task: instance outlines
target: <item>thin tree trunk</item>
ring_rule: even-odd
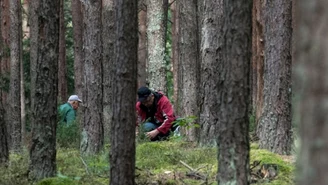
[[[148,0],[147,5],[147,17],[148,21],[147,28],[147,36],[148,40],[147,41],[149,50],[148,51],[148,75],[149,87],[153,89],[167,93],[166,67],[165,52],[166,36],[167,20],[167,16],[168,0]]]
[[[103,114],[104,132],[105,142],[109,143],[112,112],[112,106],[111,108],[112,100],[112,69],[114,58],[114,43],[115,39],[114,28],[114,9],[113,0],[103,0],[103,10],[102,23],[103,27],[102,34],[103,40],[102,38],[103,44],[102,42],[103,48]]]
[[[31,2],[31,108],[32,112],[31,117],[32,129],[31,127],[32,141],[30,152],[29,179],[36,180],[36,181],[47,177],[52,177],[56,175],[56,137],[57,115],[57,96],[58,90],[57,86],[58,82],[58,62],[59,26],[59,9],[60,5],[59,1],[47,0],[35,0]]]
[[[147,44],[147,38],[146,34],[147,28],[147,9],[145,4],[141,4],[139,7],[139,11],[138,15],[139,21],[139,27],[138,25],[139,31],[138,51],[138,87],[145,86],[147,85],[146,79],[147,77],[147,70],[146,72],[147,64],[147,49],[148,51]],[[145,1],[142,2],[146,3]]]
[[[128,185],[135,185],[135,126],[136,120],[135,107],[137,82],[137,66],[136,60],[138,52],[138,23],[137,6],[136,1],[132,1],[114,0],[115,12],[115,48],[113,70],[113,95],[114,93],[112,105],[113,114],[112,121],[111,130],[112,131],[111,138],[110,163],[110,184],[113,185],[121,184]],[[121,126],[123,122],[125,126]]]
[[[20,0],[11,0],[10,3],[10,63],[10,83],[8,103],[7,103],[9,108],[8,115],[8,121],[11,125],[10,127],[11,143],[10,148],[15,151],[21,151],[21,144],[22,140],[21,136],[21,117],[20,80],[21,80],[20,75],[20,67],[22,52],[21,47],[22,37],[21,32],[22,34],[21,13],[21,5]]]
[[[60,0],[60,9],[59,18],[60,22],[59,37],[59,51],[58,70],[58,95],[59,101],[60,103],[68,101],[67,100],[68,95],[67,84],[67,73],[66,54],[66,48],[65,31],[65,27],[64,8],[64,0]]]
[[[172,64],[173,84],[174,88],[173,89],[173,100],[175,112],[178,115],[180,115],[180,111],[178,107],[178,90],[179,82],[178,78],[179,62],[178,48],[179,28],[179,19],[178,12],[176,8],[176,4],[177,4],[175,0],[171,0],[173,1],[170,7],[173,16],[172,17],[172,42]]]

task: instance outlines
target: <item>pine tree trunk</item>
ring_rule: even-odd
[[[84,20],[83,21],[84,28],[83,29],[83,46],[84,60],[83,64],[84,74],[83,98],[84,104],[83,115],[83,126],[81,146],[81,153],[88,155],[98,153],[103,148],[104,142],[103,117],[102,113],[103,109],[103,86],[102,75],[103,71],[102,66],[102,22],[101,18],[102,10],[102,0],[88,0],[84,3],[83,16]]]
[[[328,25],[326,21],[328,17],[328,1],[324,0],[301,0],[297,2],[296,16],[298,19],[296,30],[296,39],[298,42],[296,49],[296,56],[294,72],[295,91],[295,107],[296,111],[293,117],[300,123],[300,134],[301,140],[300,145],[301,147],[298,162],[299,170],[297,182],[298,185],[319,185],[328,184],[327,171],[328,163],[327,156],[328,150],[327,146],[328,138],[327,132],[328,132],[327,122],[328,118],[327,95],[328,69],[328,55],[327,51],[328,45]]]
[[[222,53],[221,55],[222,46],[219,42],[220,37],[220,28],[223,22],[222,21],[223,12],[222,8],[222,0],[204,0],[204,6],[202,24],[201,58],[201,76],[200,101],[201,99],[200,108],[200,124],[201,128],[200,135],[200,145],[214,145],[216,140],[215,125],[220,121],[216,118],[219,116],[218,98],[217,89],[218,77],[221,70],[218,62],[222,60]]]
[[[59,102],[61,103],[66,102],[68,97],[67,82],[67,71],[66,56],[66,52],[65,27],[64,8],[64,0],[60,0],[60,9],[59,18],[60,22],[59,37],[59,51],[58,70],[58,94]]]
[[[235,184],[244,185],[248,185],[249,167],[249,135],[248,131],[249,125],[248,117],[249,99],[249,68],[251,57],[252,15],[251,17],[252,7],[252,0],[246,0],[235,1],[227,0],[223,0],[223,24],[220,42],[222,46],[222,61],[219,62],[222,67],[217,88],[218,88],[218,101],[220,105],[217,128],[218,144],[218,161],[219,165],[218,174],[218,184],[227,185]]]
[[[140,1],[144,3],[142,4],[139,3],[139,11],[138,15],[139,23],[139,27],[138,25],[139,31],[138,50],[138,87],[145,86],[147,85],[146,78],[147,80],[147,73],[146,69],[147,63],[147,50],[148,52],[147,43],[147,37],[146,33],[147,29],[147,11],[146,4],[145,6],[146,1]]]
[[[147,16],[148,22],[147,26],[148,48],[148,80],[150,84],[149,87],[156,90],[159,90],[165,93],[167,92],[166,67],[165,53],[166,35],[167,12],[168,0],[148,0],[147,7]]]
[[[103,44],[102,42],[103,48],[103,115],[104,131],[105,143],[109,142],[112,112],[112,106],[111,108],[112,100],[112,68],[114,60],[113,55],[114,57],[114,43],[115,39],[114,28],[114,9],[113,0],[103,0],[103,4],[102,23],[103,27],[102,34],[103,40],[102,38]]]
[[[179,82],[179,94],[180,98],[179,104],[180,110],[179,112],[182,117],[194,116],[199,117],[198,97],[199,97],[198,93],[200,80],[200,74],[199,51],[198,31],[197,14],[197,1],[193,0],[177,0],[177,5],[179,13],[179,47],[179,53],[180,69],[178,74]],[[188,140],[192,141],[196,141],[197,135],[195,127],[194,127],[184,129],[186,135]]]
[[[173,100],[175,112],[178,117],[180,114],[178,106],[178,88],[179,84],[178,77],[179,59],[178,50],[178,46],[179,26],[179,19],[178,12],[176,7],[176,3],[177,4],[175,0],[171,0],[173,1],[170,7],[171,8],[172,16],[172,31],[171,29],[172,35],[172,58],[171,62],[172,66],[173,82],[173,87],[174,85],[173,92]]]
[[[111,139],[110,162],[110,184],[113,185],[121,184],[128,185],[135,185],[135,179],[135,128],[136,120],[135,111],[137,76],[137,65],[136,61],[138,50],[138,23],[137,6],[136,1],[130,1],[114,0],[115,12],[115,33],[116,37],[115,42],[115,50],[113,68],[113,93],[114,95],[112,105],[113,114],[111,128]]]
[[[271,1],[267,1],[265,7],[265,29],[264,33],[265,37],[265,48],[264,79],[264,102],[263,113],[258,123],[257,131],[260,141],[259,140],[260,147],[279,154],[290,154],[291,150],[292,137],[291,126],[291,52],[292,30],[292,5],[291,0],[275,0]]]
[[[8,102],[9,111],[8,112],[8,123],[10,123],[11,146],[9,147],[14,151],[21,151],[21,144],[22,140],[21,136],[21,115],[20,82],[20,73],[21,53],[22,52],[21,47],[22,37],[21,32],[22,34],[21,13],[21,5],[20,0],[11,0],[10,3],[10,63],[10,84]]]
[[[58,62],[59,24],[59,1],[47,0],[35,0],[31,2],[31,111],[31,128],[32,142],[30,152],[29,179],[38,180],[48,177],[52,177],[56,175],[56,136],[57,114],[57,106]]]

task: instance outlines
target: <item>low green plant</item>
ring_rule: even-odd
[[[173,123],[174,126],[178,126],[188,128],[186,129],[194,128],[198,128],[201,126],[198,124],[194,122],[197,120],[197,117],[192,115],[193,116],[181,117],[177,118]]]
[[[56,135],[57,140],[57,144],[61,147],[67,147],[67,148],[71,147],[75,148],[79,148],[80,138],[80,132],[79,127],[76,121],[74,121],[69,125],[68,125],[64,123],[59,123],[57,127],[57,137]]]

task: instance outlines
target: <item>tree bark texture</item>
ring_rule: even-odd
[[[64,14],[64,0],[60,0],[60,9],[59,18],[60,22],[59,37],[59,51],[58,70],[58,94],[59,102],[62,103],[67,101],[68,96],[67,77],[67,73],[66,54],[66,49],[65,30],[66,30]]]
[[[58,61],[59,25],[59,1],[47,0],[36,0],[31,2],[31,30],[31,104],[31,126],[32,142],[30,152],[29,179],[38,180],[48,177],[52,177],[56,175],[56,143],[57,107]]]
[[[0,167],[9,165],[8,164],[9,158],[9,152],[7,136],[7,131],[4,117],[5,113],[2,102],[0,102]]]
[[[110,184],[113,185],[121,184],[128,185],[135,185],[135,171],[135,130],[136,118],[135,109],[137,82],[137,65],[138,43],[138,26],[137,1],[114,0],[115,14],[115,48],[113,70],[113,96],[112,108],[113,112],[111,128],[110,172]]]
[[[218,86],[218,77],[222,68],[219,63],[222,59],[222,45],[219,41],[220,37],[220,29],[222,25],[223,7],[222,6],[223,0],[204,0],[204,7],[202,23],[201,54],[201,67],[200,102],[200,124],[201,128],[200,135],[200,145],[214,145],[216,139],[215,126],[218,122],[219,111],[217,90]]]
[[[171,0],[174,2],[170,2],[171,6],[170,5],[172,15],[171,18],[172,16],[171,22],[172,20],[172,26],[171,30],[172,34],[172,59],[171,59],[173,79],[173,105],[175,110],[175,114],[178,115],[180,115],[179,109],[177,105],[178,105],[178,75],[179,61],[178,48],[179,28],[179,19],[178,12],[176,3],[177,4],[175,0]]]
[[[2,50],[2,55],[1,59],[0,68],[1,73],[0,79],[3,83],[0,86],[2,86],[0,90],[1,92],[1,97],[0,97],[3,101],[5,108],[6,106],[8,93],[9,91],[9,87],[10,59],[10,49],[9,42],[10,40],[9,35],[10,23],[9,0],[2,0],[1,2],[0,0],[1,6],[1,18],[2,16],[1,22],[1,26],[2,32],[1,30],[2,42],[2,46],[1,44]],[[5,119],[7,119],[7,115],[5,115]],[[10,125],[7,125],[8,128],[10,128]]]
[[[197,0],[178,0],[177,4],[179,15],[179,54],[180,67],[178,73],[178,78],[179,84],[178,88],[180,92],[179,93],[179,116],[185,117],[190,116],[194,116],[199,117],[199,104],[198,100],[199,96],[198,93],[200,81],[200,64],[199,59],[200,57],[199,46],[197,12]],[[197,132],[198,130],[194,127],[184,130],[188,140],[192,141],[196,141],[197,137]]]
[[[83,41],[82,37],[83,33],[83,22],[82,5],[80,1],[81,0],[72,0],[71,4],[72,14],[73,33],[74,47],[74,75],[75,93],[81,97],[83,98],[83,75],[84,77],[83,68],[83,54],[82,49],[83,45]]]
[[[112,113],[112,106],[111,108],[112,100],[112,68],[114,60],[114,45],[115,41],[114,26],[114,9],[113,0],[103,0],[103,5],[102,22],[103,28],[102,33],[103,40],[102,38],[103,52],[103,113],[104,133],[105,142],[109,144],[110,133],[110,129]]]
[[[156,90],[159,90],[165,93],[167,92],[167,87],[166,72],[167,74],[166,65],[165,55],[166,35],[166,28],[167,28],[166,24],[167,16],[168,0],[148,0],[147,7],[147,30],[148,56],[148,75],[149,87]]]
[[[10,123],[10,148],[14,151],[19,151],[21,148],[21,144],[22,140],[21,136],[21,115],[20,82],[20,64],[22,61],[21,56],[22,56],[21,52],[22,32],[21,5],[20,0],[11,0],[10,3],[10,82],[8,102],[8,109],[9,107],[8,116],[8,123]]]
[[[147,9],[144,4],[139,6],[138,20],[139,24],[138,26],[139,30],[138,51],[138,87],[145,86],[147,85],[147,80],[146,82],[147,77],[147,73],[146,69],[147,63],[147,53],[148,49],[147,44]]]
[[[251,57],[251,52],[252,20],[251,16],[252,10],[252,0],[243,0],[237,1],[223,0],[223,25],[220,42],[222,45],[222,61],[219,62],[222,67],[221,73],[219,77],[218,87],[219,107],[219,121],[216,128],[218,137],[218,160],[219,164],[218,175],[218,184],[229,185],[233,184],[244,185],[248,184],[249,168],[249,135],[248,131],[249,125],[248,117],[249,99],[249,68]]]
[[[83,101],[84,110],[83,111],[83,129],[81,145],[81,152],[88,155],[98,153],[103,147],[104,141],[103,118],[102,114],[103,110],[103,95],[102,91],[103,85],[102,76],[103,72],[102,67],[102,21],[101,17],[102,11],[102,0],[88,0],[84,2],[83,29],[83,34],[84,72]]]
[[[265,7],[265,29],[264,33],[265,37],[265,48],[264,79],[264,102],[263,113],[259,121],[257,129],[257,134],[260,140],[259,143],[261,148],[267,149],[278,154],[290,154],[292,141],[291,120],[291,51],[292,29],[292,17],[291,0],[274,0],[272,1],[267,1]]]
[[[298,43],[296,47],[296,55],[295,66],[293,70],[295,86],[295,96],[298,99],[296,109],[298,110],[294,115],[295,120],[300,123],[300,127],[301,147],[298,162],[299,166],[297,184],[301,185],[318,184],[328,184],[328,178],[327,173],[328,162],[326,159],[328,151],[328,126],[327,102],[328,78],[328,36],[327,38],[328,28],[327,22],[328,16],[327,10],[328,6],[328,1],[322,0],[314,0],[310,1],[304,0],[300,0],[297,5],[296,14],[298,18],[296,25],[296,39]]]
[[[253,0],[253,9],[252,26],[253,30],[252,41],[252,59],[251,78],[252,86],[251,90],[252,94],[252,113],[255,113],[255,122],[257,122],[262,114],[263,105],[264,75],[263,77],[264,69],[264,33],[263,35],[264,29],[264,19],[263,15],[264,7],[264,0]]]

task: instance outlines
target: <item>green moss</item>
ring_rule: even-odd
[[[71,179],[67,178],[54,177],[52,178],[47,178],[42,180],[37,183],[37,185],[75,185],[79,184],[75,181]]]

